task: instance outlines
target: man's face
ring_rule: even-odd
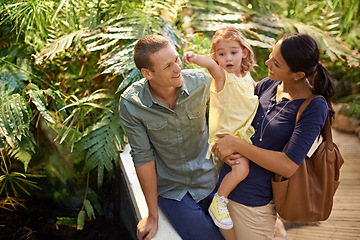
[[[160,88],[175,87],[180,87],[183,83],[183,78],[181,73],[181,69],[182,63],[177,52],[171,44],[168,44],[168,46],[150,55],[150,59],[153,64],[152,71],[147,69],[147,74],[144,75],[149,81],[151,86],[155,88],[162,87]]]

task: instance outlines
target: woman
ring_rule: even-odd
[[[259,98],[259,106],[253,122],[255,133],[251,139],[253,144],[248,143],[240,139],[224,134],[221,139],[217,141],[212,150],[218,158],[226,162],[220,171],[219,182],[232,168],[228,165],[237,164],[231,161],[229,156],[234,153],[238,153],[249,159],[249,174],[232,192],[229,196],[230,201],[228,207],[234,226],[232,230],[221,230],[226,239],[273,239],[276,219],[276,214],[272,200],[271,179],[275,173],[288,177],[292,176],[306,156],[314,141],[321,131],[324,125],[327,113],[334,114],[331,104],[331,98],[334,93],[334,86],[326,69],[319,61],[319,51],[315,40],[310,35],[298,33],[286,35],[276,43],[266,63],[269,69],[269,76],[258,83],[254,92]],[[322,95],[326,100],[319,98],[314,98],[301,116],[296,126],[294,126],[298,108],[311,94]]]

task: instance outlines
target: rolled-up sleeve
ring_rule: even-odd
[[[155,160],[153,148],[151,146],[145,127],[142,122],[138,120],[135,116],[130,114],[127,107],[131,107],[131,103],[130,103],[125,99],[121,98],[120,103],[120,108],[119,110],[120,114],[120,118],[124,126],[125,130],[128,140],[131,144],[131,149],[130,153],[133,159],[135,167],[140,166],[148,162]]]

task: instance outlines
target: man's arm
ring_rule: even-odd
[[[141,123],[139,119],[137,119],[127,110],[126,101],[121,97],[120,106],[120,117],[133,153],[132,156],[135,164],[135,168],[139,182],[143,191],[149,212],[149,216],[139,221],[137,228],[137,235],[138,239],[151,239],[156,234],[158,227],[158,216],[157,193],[157,182],[155,166],[155,162],[153,158],[153,153],[150,151],[144,151],[144,149],[151,149],[146,131]]]
[[[140,221],[137,226],[137,235],[138,239],[143,240],[141,239],[149,240],[156,234],[158,227],[158,214],[157,191],[157,183],[155,165],[155,161],[151,161],[144,164],[135,168],[141,187],[145,197],[148,208],[148,216]]]
[[[214,78],[215,82],[216,92],[220,92],[222,90],[225,83],[225,76],[224,69],[220,66],[212,59],[204,55],[194,54],[196,53],[190,52],[185,52],[183,56],[183,60],[185,64],[190,64],[188,63],[192,62],[202,67],[203,67],[207,68],[212,77]]]

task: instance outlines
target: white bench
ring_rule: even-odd
[[[148,216],[148,210],[145,199],[144,195],[137,177],[131,156],[129,153],[130,149],[130,145],[126,145],[125,149],[120,155],[121,159],[120,164],[121,169],[125,177],[132,202],[138,219],[142,219]],[[181,240],[181,238],[160,209],[159,210],[158,230],[156,234],[153,238],[155,240],[169,240],[167,239],[176,240]]]

